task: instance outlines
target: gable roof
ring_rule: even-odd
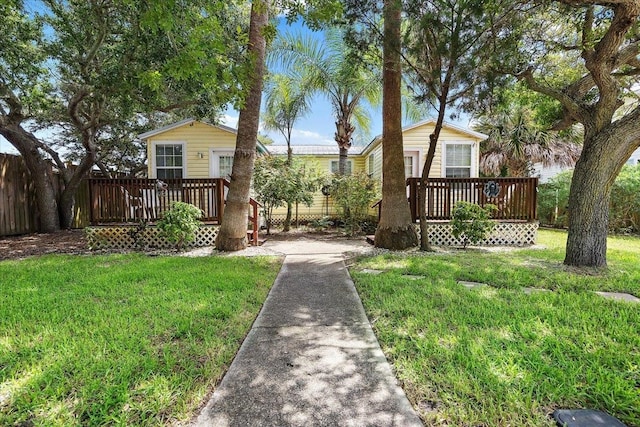
[[[237,135],[237,130],[233,128],[223,125],[214,125],[191,118],[188,118],[144,133],[137,136],[143,141],[149,138],[181,127],[186,125],[190,125],[194,123],[198,122],[207,126]],[[257,151],[260,153],[268,153],[266,146],[259,141],[257,141]]]
[[[197,122],[198,122],[196,119],[189,118],[143,133],[137,136],[142,140],[144,140],[157,135],[177,128]],[[237,131],[233,128],[222,125],[214,125],[203,122],[200,122],[201,123],[211,127],[219,129],[230,133],[237,134]]]
[[[477,132],[465,127],[455,125],[445,121],[442,126],[445,128],[450,129],[470,137],[479,139],[484,140],[488,138],[488,135],[482,134],[484,133]],[[435,126],[436,120],[432,118],[410,125],[403,127],[402,130],[403,133],[420,127],[430,125]],[[361,154],[365,154],[369,152],[374,147],[375,143],[382,139],[382,135],[378,135],[368,144],[362,150]]]

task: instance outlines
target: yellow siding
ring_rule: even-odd
[[[475,157],[473,161],[472,176],[477,176],[477,166],[479,163],[479,139],[447,127],[444,127],[441,131],[432,166],[429,175],[430,178],[440,177],[444,177],[443,164],[443,147],[445,143],[466,142],[472,142],[476,143],[476,148],[474,151]],[[404,151],[418,151],[420,155],[418,170],[420,174],[425,161],[429,146],[429,135],[433,132],[434,124],[430,122],[420,126],[406,130],[403,134],[403,143]],[[381,181],[382,177],[382,146],[381,139],[375,142],[375,147],[368,152],[375,155],[374,177]]]
[[[148,138],[147,142],[148,168],[148,177],[155,177],[155,160],[153,156],[152,145],[158,143],[186,143],[186,178],[206,178],[210,176],[210,149],[218,149],[231,151],[235,151],[236,134],[226,131],[210,125],[198,122],[193,123],[178,127]],[[202,153],[202,158],[199,157],[198,153]]]
[[[319,191],[314,196],[313,204],[309,207],[303,204],[298,204],[298,215],[301,220],[305,219],[309,217],[319,218],[326,215],[332,216],[336,216],[338,212],[330,196],[328,199]],[[331,179],[330,168],[331,161],[335,161],[339,160],[339,155],[332,156],[322,155],[310,156],[294,155],[294,158],[304,160],[306,164],[311,164],[327,174],[327,180]],[[366,156],[348,156],[353,163],[353,172],[366,172]],[[273,213],[274,219],[283,219],[286,215],[286,207],[275,209]],[[293,218],[295,221],[295,207],[294,205]]]

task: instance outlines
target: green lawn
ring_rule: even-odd
[[[607,300],[591,292],[595,290],[624,291],[640,296],[640,238],[610,238],[607,271],[569,269],[562,265],[566,236],[565,232],[540,230],[538,242],[548,249],[522,249],[506,252],[471,250],[408,256],[392,255],[361,259],[351,272],[379,340],[412,401],[427,425],[466,426],[553,426],[549,415],[555,408],[585,407],[603,410],[619,418],[629,426],[640,426],[640,305]],[[458,280],[482,282],[492,286],[469,290],[458,284]],[[546,288],[554,291],[525,294],[522,287]],[[377,276],[361,272],[363,268],[385,270]]]
[[[0,263],[0,425],[72,426],[77,425],[156,425],[188,420],[223,374],[253,322],[280,267],[280,260],[273,258],[224,258],[148,257],[140,255],[113,255],[109,256],[52,256]]]

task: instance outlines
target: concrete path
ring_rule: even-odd
[[[398,385],[374,335],[344,263],[343,252],[357,249],[362,243],[342,240],[318,241],[308,239],[294,242],[266,242],[265,247],[286,255],[285,261],[263,308],[226,375],[193,425],[222,427],[248,426],[423,426]]]

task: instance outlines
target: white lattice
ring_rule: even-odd
[[[477,246],[522,246],[535,244],[539,224],[536,222],[514,222],[496,221],[496,226],[488,238],[478,242]],[[429,242],[436,246],[461,246],[464,244],[452,235],[452,225],[447,222],[429,222],[428,227]],[[419,234],[419,225],[415,226]]]
[[[85,228],[89,248],[92,250],[107,249],[136,249],[153,248],[166,249],[175,247],[175,244],[168,241],[160,235],[159,229],[153,226],[149,226],[140,230],[135,226],[103,226],[101,227],[89,227]],[[220,226],[204,226],[197,229],[195,241],[187,244],[187,247],[194,247],[215,246],[215,240]]]

